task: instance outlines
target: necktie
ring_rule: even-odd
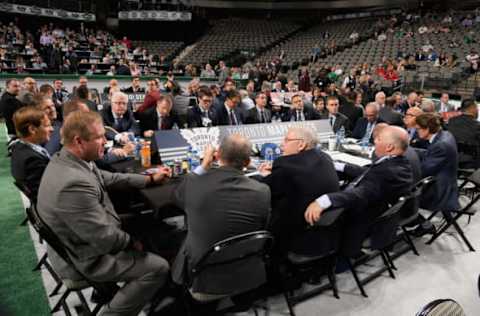
[[[333,117],[330,117],[330,123],[331,127],[333,127],[334,121],[333,122]]]
[[[117,131],[119,130],[120,120],[122,118],[117,117],[119,116],[114,116],[114,127]]]
[[[370,136],[373,129],[374,124],[369,122],[367,126],[365,134],[363,138],[362,139],[363,142],[369,142],[370,140]]]
[[[229,113],[230,119],[230,125],[237,125],[235,117],[233,110],[230,110],[230,115]]]
[[[261,123],[265,123],[266,122],[265,115],[264,111],[262,111],[264,110],[260,111]]]
[[[58,99],[61,103],[62,101],[62,93],[59,91],[57,91],[57,101]]]
[[[161,121],[160,126],[160,130],[166,130],[167,128],[167,123],[165,118],[161,117],[160,120]]]
[[[296,121],[301,121],[301,118],[300,111],[297,111],[296,114]]]

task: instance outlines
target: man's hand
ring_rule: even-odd
[[[135,146],[135,144],[131,142],[127,142],[122,148],[128,155],[130,155],[134,152]]]
[[[211,164],[215,161],[216,157],[215,158],[216,153],[216,149],[211,145],[207,145],[207,146],[204,151],[204,155],[202,163],[202,168],[206,170],[208,170],[211,166]]]
[[[114,155],[118,157],[126,157],[128,155],[126,151],[122,148],[112,148],[110,152]]]
[[[308,206],[306,211],[304,215],[305,216],[305,220],[311,225],[313,226],[320,218],[321,214],[325,210],[321,208],[316,201],[314,201]]]
[[[262,163],[258,168],[258,172],[264,177],[265,177],[271,174],[272,168],[272,164],[270,163]]]
[[[172,174],[172,172],[170,168],[166,166],[159,166],[158,168],[158,172],[154,174],[153,175],[153,182],[156,184],[160,184],[171,178]]]
[[[153,136],[154,132],[153,130],[148,130],[144,132],[144,137],[147,137],[148,138]]]

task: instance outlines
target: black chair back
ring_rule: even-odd
[[[465,313],[460,305],[455,301],[451,299],[439,299],[434,301],[433,301],[426,305],[422,310],[418,312],[416,316],[465,316]]]
[[[459,168],[476,168],[480,167],[480,161],[479,163],[480,155],[480,146],[477,144],[467,143],[461,142],[457,142],[457,148],[459,155]]]
[[[192,292],[231,296],[257,288],[266,282],[265,255],[269,250],[273,242],[273,237],[268,231],[256,231],[232,237],[216,243],[205,254],[196,266],[192,269],[189,287]]]
[[[474,173],[469,176],[467,180],[472,183],[477,187],[480,187],[480,169],[477,169]]]
[[[370,248],[375,249],[382,249],[392,244],[396,237],[396,232],[399,224],[400,218],[400,212],[402,208],[405,203],[406,199],[405,197],[400,197],[398,201],[375,220],[374,224],[372,225],[370,237]]]
[[[32,205],[33,203],[33,196],[31,191],[28,187],[28,186],[24,184],[17,181],[14,181],[14,184],[17,188],[19,190],[28,198],[31,203]]]
[[[431,176],[424,178],[417,182],[413,187],[411,195],[407,197],[405,203],[402,208],[401,215],[403,219],[411,217],[418,213],[419,206],[421,197],[424,191],[425,191],[432,185],[435,180],[433,176]]]

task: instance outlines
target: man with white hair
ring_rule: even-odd
[[[429,99],[424,98],[422,101],[421,105],[420,103],[420,108],[422,109],[424,113],[432,113],[436,112],[435,107],[435,105],[433,101]]]
[[[385,107],[386,99],[386,95],[383,91],[379,91],[381,92],[376,93],[375,98],[375,102],[378,106],[379,109],[383,109],[381,108]]]
[[[262,181],[269,185],[272,196],[272,207],[271,230],[276,238],[277,252],[282,253],[292,250],[298,253],[317,251],[321,252],[328,244],[324,235],[311,234],[307,231],[303,214],[306,207],[319,195],[339,191],[339,182],[331,158],[320,150],[316,150],[317,138],[312,130],[304,128],[290,128],[285,136],[282,144],[283,156],[275,160],[272,166],[262,165],[259,170],[264,177]]]
[[[105,126],[107,127],[106,135],[107,139],[115,141],[120,144],[125,144],[129,142],[128,133],[131,133],[135,135],[139,135],[139,129],[132,112],[128,107],[128,97],[124,92],[117,91],[112,94],[110,107],[106,107],[100,112]]]

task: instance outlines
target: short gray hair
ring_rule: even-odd
[[[224,138],[221,143],[219,150],[220,160],[228,166],[235,168],[235,169],[242,170],[245,166],[249,162],[252,150],[252,145],[250,141],[245,137],[239,134],[233,134]]]
[[[113,92],[111,96],[111,100],[118,98],[120,98],[125,99],[128,103],[128,98],[127,94],[124,93],[120,91],[117,91]]]
[[[433,101],[429,99],[424,98],[421,103],[420,107],[424,112],[431,113],[435,112],[435,105]]]
[[[307,149],[311,149],[316,147],[318,143],[318,139],[313,130],[309,128],[299,127],[293,127],[288,130],[289,132],[294,133],[297,137],[305,142],[307,146]]]

